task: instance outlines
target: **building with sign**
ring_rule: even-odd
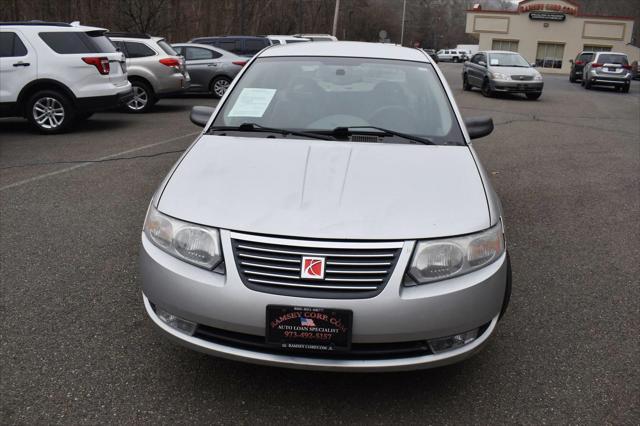
[[[588,15],[581,13],[579,5],[571,0],[521,0],[516,11],[494,10],[484,10],[478,5],[467,11],[466,32],[476,34],[479,38],[480,50],[507,50],[519,52],[524,58],[540,67],[541,71],[555,73],[569,73],[571,65],[570,60],[575,58],[582,50],[623,52],[627,54],[630,62],[640,59],[640,48],[630,44],[634,21],[632,17]]]

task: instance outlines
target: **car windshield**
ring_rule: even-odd
[[[490,66],[515,67],[530,67],[530,64],[523,58],[519,54],[507,53],[489,53],[489,62]]]
[[[374,126],[428,139],[438,144],[464,144],[464,140],[449,101],[432,65],[423,62],[362,58],[320,57],[272,57],[257,59],[240,79],[214,121],[213,127],[237,127],[244,123],[252,123],[266,127],[313,132],[329,132],[339,127],[351,127]]]

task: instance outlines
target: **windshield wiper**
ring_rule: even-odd
[[[255,123],[247,122],[248,123],[243,123],[239,126],[221,126],[211,127],[208,131],[220,131],[222,130],[248,132],[259,132],[278,133],[284,136],[290,135],[325,140],[335,140],[333,136],[324,135],[316,133],[300,131],[289,129],[285,129],[266,127]]]
[[[342,138],[346,139],[349,135],[355,133],[351,130],[366,129],[374,129],[379,131],[388,135],[399,137],[407,140],[417,142],[426,145],[436,145],[433,141],[427,138],[407,134],[393,130],[375,126],[351,126],[347,127],[337,127],[332,131],[332,135],[338,138]]]

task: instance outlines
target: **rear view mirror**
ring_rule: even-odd
[[[204,106],[194,106],[191,111],[190,118],[191,122],[201,127],[206,126],[207,122],[214,112],[216,110],[212,107]]]
[[[472,117],[463,119],[465,125],[470,138],[475,139],[483,137],[489,135],[493,130],[495,128],[491,117]]]

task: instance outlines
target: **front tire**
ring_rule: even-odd
[[[458,63],[459,62],[459,58],[458,57],[454,57],[453,60],[454,63]]]
[[[229,78],[222,76],[220,76],[213,79],[210,85],[210,90],[214,97],[214,98],[218,99],[222,97],[226,92],[231,82]]]
[[[527,93],[525,94],[527,99],[530,100],[535,100],[539,99],[542,93],[540,92],[536,92],[538,93]]]
[[[472,89],[472,87],[468,81],[468,77],[467,74],[464,74],[463,77],[463,90],[466,91],[471,91]]]
[[[125,111],[132,113],[146,113],[151,109],[156,102],[155,95],[152,88],[145,82],[137,80],[131,81],[134,97],[125,104]]]
[[[493,93],[491,89],[490,84],[488,79],[485,79],[483,82],[481,89],[483,96],[488,97],[492,97],[493,95]]]
[[[577,79],[575,75],[576,74],[570,73],[569,77],[569,81],[572,83],[576,83],[577,81]]]
[[[30,123],[40,132],[44,134],[55,134],[64,132],[69,130],[75,119],[75,111],[72,102],[63,94],[55,90],[43,90],[36,93],[30,97],[26,107],[26,116]]]
[[[626,93],[628,93],[630,89],[630,84],[628,84],[621,87],[621,92]]]

